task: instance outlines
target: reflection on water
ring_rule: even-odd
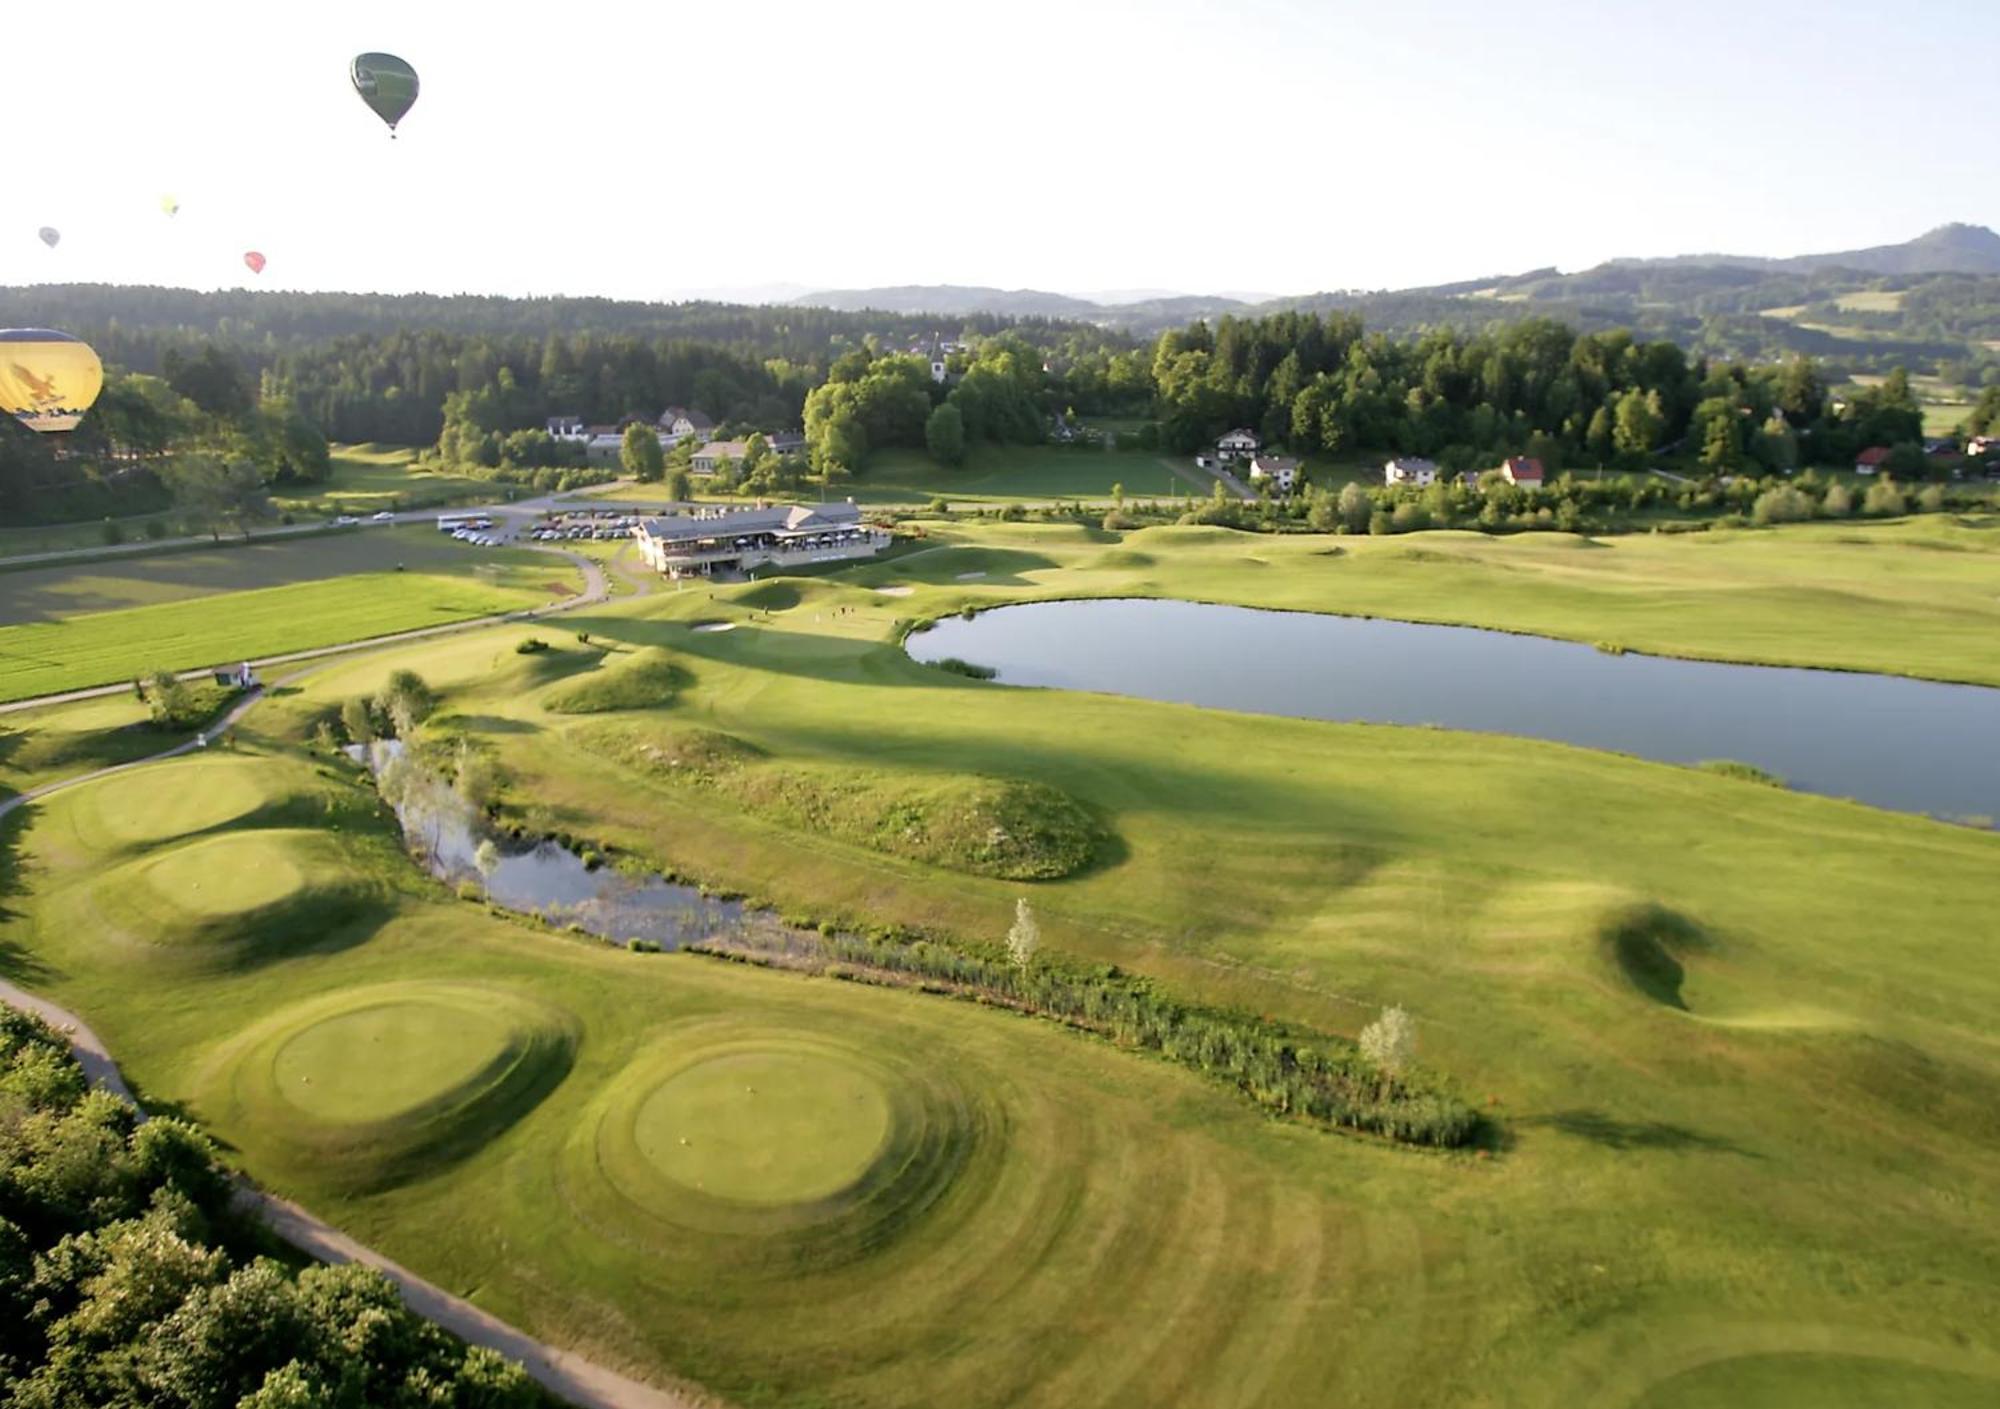
[[[748,909],[739,901],[716,899],[652,873],[633,875],[607,866],[589,866],[581,856],[549,839],[527,844],[489,835],[480,814],[444,781],[409,757],[398,739],[349,748],[350,756],[371,766],[383,797],[394,807],[412,850],[436,878],[454,885],[472,883],[481,886],[487,899],[504,908],[541,917],[558,926],[575,926],[618,944],[637,938],[668,949],[748,929],[785,929],[770,913]]]
[[[1865,674],[1704,662],[1604,652],[1576,643],[1475,629],[1164,600],[1108,599],[1025,604],[942,622],[908,639],[911,656],[927,662],[952,657],[995,668],[1002,683],[1064,687],[1270,714],[1454,728],[1535,737],[1686,765],[1721,758],[1750,763],[1804,790],[1955,819],[1992,819],[2000,808],[2000,690]]]

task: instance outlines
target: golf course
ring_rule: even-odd
[[[1973,1409],[1999,1398],[2000,1096],[1999,834],[1705,771],[1497,734],[1289,718],[987,681],[917,662],[902,647],[913,625],[1015,602],[1078,597],[1158,597],[1490,627],[1637,652],[2000,685],[2000,523],[1934,516],[1691,535],[1259,535],[1219,529],[926,518],[882,561],[739,584],[669,582],[563,614],[330,658],[251,709],[230,744],[57,790],[0,818],[0,974],[87,1017],[145,1103],[200,1123],[249,1177],[521,1330],[638,1378],[747,1406],[1618,1406],[1622,1409]],[[401,671],[418,672],[437,705],[403,742],[466,790],[476,760],[496,837],[558,837],[617,868],[663,872],[776,913],[794,928],[1005,961],[1018,900],[1033,907],[1043,971],[1110,978],[1308,1047],[1346,1052],[1386,1007],[1414,1020],[1419,1072],[1480,1113],[1476,1139],[1445,1150],[1339,1129],[1099,1025],[856,966],[810,972],[606,942],[431,879],[366,771],[326,743]],[[318,632],[351,641],[379,603],[438,614],[449,593],[528,596],[565,566],[483,555],[496,577],[381,571],[0,625],[35,632],[36,665],[0,662],[7,697],[39,695],[160,637],[143,613],[210,611],[213,656],[252,656],[267,593],[315,593]],[[20,789],[121,760],[110,701],[0,716],[0,783]]]

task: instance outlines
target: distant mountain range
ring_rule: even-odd
[[[1886,275],[1938,274],[2000,275],[2000,235],[1985,226],[1955,223],[1938,227],[1908,242],[1847,251],[1780,258],[1708,254],[1679,256],[1663,259],[1618,259],[1610,262],[1613,267],[1660,267],[1727,266],[1776,271],[1812,271],[1841,269]]]
[[[2000,363],[2000,235],[1982,225],[1947,224],[1901,244],[1785,258],[1707,254],[1648,259],[1617,259],[1571,274],[1552,268],[1396,291],[1342,291],[1272,298],[1172,294],[1150,289],[1108,292],[1089,297],[1040,290],[938,285],[824,291],[795,297],[795,305],[954,317],[980,313],[1086,322],[1144,338],[1206,317],[1257,316],[1291,309],[1356,312],[1372,327],[1400,333],[1435,326],[1475,328],[1540,316],[1558,318],[1586,331],[1624,325],[1713,355],[1759,358],[1800,351],[1847,361],[1860,369],[1900,362],[1929,367],[1942,362]]]

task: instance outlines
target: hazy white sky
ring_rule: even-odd
[[[786,282],[815,287],[951,282],[1082,290],[1160,286],[1193,292],[1399,286],[1630,254],[1803,252],[1901,240],[1952,218],[2000,226],[2000,106],[1989,61],[2000,48],[2000,5],[1990,0],[1596,0],[1235,0],[1007,0],[728,0],[718,3],[237,0],[117,1],[46,8],[42,36],[12,25],[0,64],[13,131],[0,220],[0,283],[87,280],[309,288],[670,296],[686,290]],[[345,65],[360,50],[397,52],[421,72],[422,96],[394,142],[350,90]],[[240,263],[253,247],[271,261],[258,281]],[[42,224],[64,233],[54,253],[35,239]],[[157,206],[171,191],[183,204],[172,221]]]

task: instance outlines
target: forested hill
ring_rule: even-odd
[[[938,315],[693,302],[651,303],[572,297],[523,298],[465,295],[203,291],[178,288],[92,284],[0,286],[0,326],[58,327],[88,340],[109,361],[135,371],[158,372],[166,348],[221,340],[260,365],[280,353],[337,338],[419,332],[506,339],[582,334],[702,343],[747,355],[819,363],[870,338],[900,346],[935,336],[989,335],[1011,328],[1035,343],[1054,343],[1090,329],[988,313],[957,314],[941,326]]]
[[[1695,355],[1763,361],[1800,353],[1824,359],[1847,371],[1882,372],[1900,364],[1977,387],[1990,369],[2000,379],[2000,236],[1983,226],[1954,224],[1896,245],[1783,258],[1719,255],[1617,260],[1566,275],[1554,268],[1402,290],[1338,290],[1279,298],[1255,305],[1212,296],[1158,297],[1135,303],[1096,303],[1059,293],[950,285],[841,290],[805,295],[796,305],[843,309],[926,310],[953,318],[984,311],[1061,317],[1145,339],[1200,319],[1300,311],[1359,315],[1370,327],[1404,337],[1439,327],[1474,333],[1532,320],[1555,319],[1585,333],[1622,327],[1671,340]]]

